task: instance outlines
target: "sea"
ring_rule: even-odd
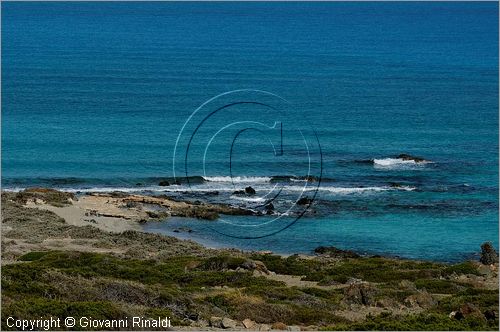
[[[1,181],[3,190],[20,190],[30,187],[48,187],[80,193],[99,191],[122,191],[165,196],[201,203],[223,203],[250,209],[258,216],[224,216],[214,221],[178,218],[144,224],[144,230],[190,239],[212,247],[232,247],[248,250],[270,250],[280,254],[311,253],[317,246],[333,246],[366,254],[454,262],[477,257],[482,243],[489,240],[498,249],[499,223],[499,111],[498,2],[49,2],[3,2],[1,6],[2,62]]]

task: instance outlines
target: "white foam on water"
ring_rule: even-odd
[[[407,186],[394,187],[386,186],[359,187],[346,187],[320,186],[317,191],[324,191],[329,192],[335,194],[349,194],[371,192],[396,191],[396,190],[407,191],[412,191],[416,189],[415,187]],[[317,187],[310,187],[306,188],[297,186],[286,187],[285,191],[315,191]]]
[[[407,160],[400,158],[385,158],[381,159],[374,159],[373,162],[375,166],[385,167],[410,166],[422,166],[433,162],[428,161],[423,161],[417,162],[414,160]]]
[[[74,193],[107,193],[112,192],[139,193],[143,192],[166,193],[170,192],[174,193],[191,192],[197,192],[201,193],[218,191],[219,192],[232,193],[236,189],[230,184],[224,185],[220,183],[217,185],[201,184],[190,186],[162,186],[132,187],[100,187],[78,188],[57,188],[57,190]],[[359,194],[373,192],[398,191],[412,191],[417,188],[409,186],[400,186],[396,187],[386,186],[350,187],[324,186],[318,187],[314,185],[305,186],[293,185],[288,185],[282,187],[282,191],[285,195],[288,192],[310,192],[315,191],[326,192],[334,194]],[[255,197],[250,197],[231,195],[230,198],[237,200],[251,202],[262,202],[267,198]],[[274,184],[264,185],[261,184],[255,187],[259,190],[269,191],[275,188]],[[20,187],[6,188],[2,190],[10,192],[17,192],[27,189]]]
[[[249,202],[263,202],[267,199],[265,199],[261,197],[246,197],[236,196],[232,195],[230,198],[232,199]]]
[[[307,180],[305,179],[297,179],[292,177],[291,179],[290,177],[290,181],[293,182],[307,182]]]
[[[244,176],[240,177],[220,176],[214,176],[212,177],[204,177],[205,180],[211,182],[218,182],[239,183],[266,183],[271,181],[271,177],[260,177]]]

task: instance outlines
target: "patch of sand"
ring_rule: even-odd
[[[136,230],[140,232],[141,228],[137,222],[143,215],[137,211],[129,209],[120,209],[117,205],[103,197],[95,196],[83,196],[77,201],[73,201],[71,206],[57,207],[41,202],[35,202],[31,201],[26,204],[26,207],[44,209],[53,212],[65,220],[67,224],[75,226],[94,226],[102,230],[110,232],[119,233],[129,230]]]

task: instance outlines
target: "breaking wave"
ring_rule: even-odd
[[[417,161],[409,159],[397,158],[385,158],[381,159],[373,159],[373,164],[377,166],[386,167],[403,166],[407,165],[414,166],[425,165],[433,162],[428,161]]]

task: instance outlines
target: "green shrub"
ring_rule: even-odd
[[[487,324],[484,320],[471,318],[459,320],[449,318],[447,315],[431,314],[423,314],[403,316],[394,316],[390,314],[383,314],[376,316],[368,316],[366,320],[362,322],[339,324],[322,328],[325,330],[350,330],[354,331],[359,330],[397,331],[409,331],[413,330],[417,331],[424,330],[436,331],[459,330],[493,330],[497,329],[497,325],[493,324]]]
[[[2,316],[5,317],[11,316],[15,318],[31,319],[37,319],[50,316],[62,318],[70,316],[75,318],[84,317],[91,317],[97,319],[105,319],[122,318],[126,317],[126,313],[121,310],[111,302],[69,302],[61,300],[48,299],[44,298],[29,298],[18,301],[2,306]]]
[[[460,274],[468,274],[479,275],[479,273],[476,266],[473,262],[468,261],[466,262],[461,263],[453,265],[452,265],[444,269],[443,273],[446,275],[449,275],[453,273]]]
[[[464,289],[465,287],[458,284],[452,281],[447,280],[433,279],[419,279],[415,281],[415,286],[419,289],[424,289],[431,293],[452,294]]]
[[[253,255],[251,258],[255,260],[258,260],[263,262],[269,270],[279,274],[296,275],[301,276],[306,275],[310,275],[321,270],[323,266],[319,261],[314,260],[302,259],[294,255],[289,257],[285,258],[281,256],[273,255]]]
[[[18,258],[19,261],[33,261],[38,260],[44,256],[49,252],[45,251],[43,252],[31,252],[21,256],[21,257]]]
[[[247,259],[239,257],[223,256],[215,256],[217,257],[212,257],[205,260],[199,267],[200,269],[214,271],[221,271],[227,269],[231,269],[233,270],[241,266]]]

